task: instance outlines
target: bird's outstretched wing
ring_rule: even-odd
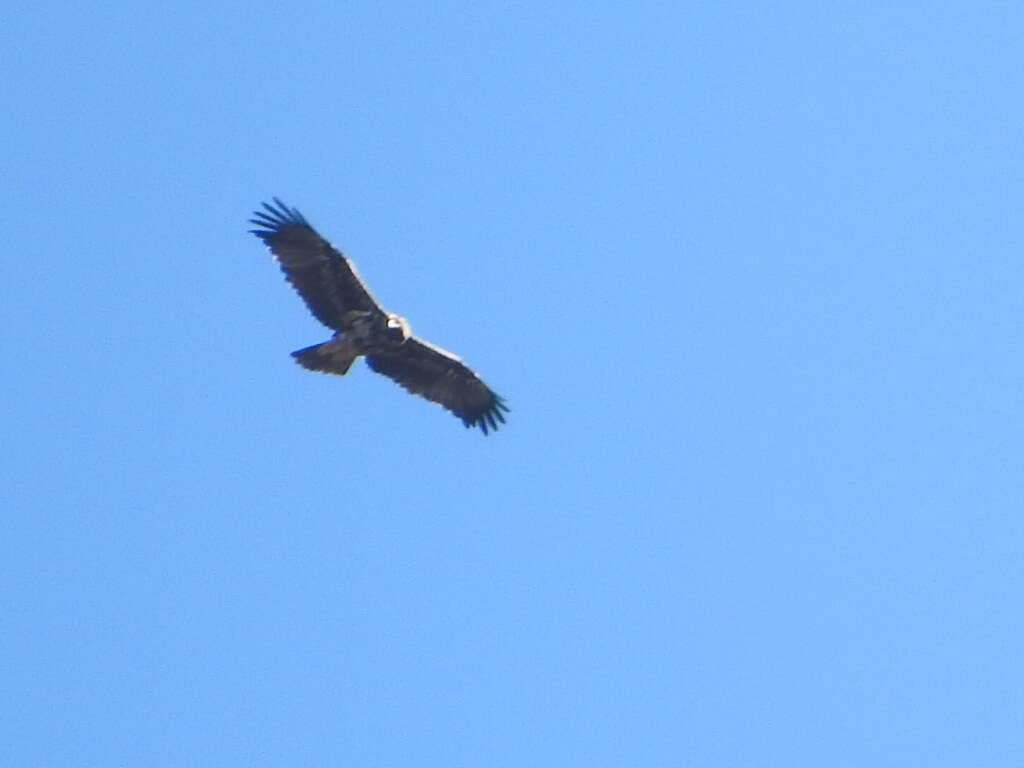
[[[414,336],[395,349],[394,353],[369,355],[366,359],[371,369],[392,379],[408,391],[440,405],[461,419],[466,427],[477,426],[486,434],[505,421],[503,413],[509,410],[501,397],[495,394],[478,376],[457,357]]]
[[[250,231],[263,240],[277,259],[287,279],[295,288],[316,318],[326,326],[335,330],[343,330],[341,319],[349,310],[384,312],[358,274],[352,262],[315,231],[297,209],[289,207],[274,197],[274,205],[263,203],[264,211],[255,211],[252,221],[258,228]]]

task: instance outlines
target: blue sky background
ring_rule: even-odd
[[[1024,762],[1024,503],[1022,289],[1024,7],[1008,2],[312,3],[22,3],[8,9],[0,31],[4,200],[2,543],[0,569],[0,764],[15,766],[837,766],[1008,766]],[[487,439],[361,366],[345,379],[304,373],[287,353],[326,338],[245,223],[255,205],[275,194],[296,207],[354,260],[382,302],[409,318],[418,334],[463,356],[513,407],[507,427]]]

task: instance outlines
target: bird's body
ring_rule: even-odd
[[[342,330],[338,330],[330,341],[303,349],[292,353],[299,364],[311,370],[344,375],[355,360],[361,356],[395,354],[400,346],[409,339],[408,322],[392,313],[385,317],[371,312],[360,310],[350,310],[341,317]]]
[[[296,209],[288,207],[275,197],[275,205],[264,204],[265,211],[257,211],[252,222],[261,228],[251,231],[268,245],[288,280],[293,285],[317,319],[335,332],[331,340],[291,353],[298,363],[309,370],[345,375],[357,357],[365,357],[370,368],[394,380],[408,391],[441,405],[462,420],[466,427],[478,426],[486,434],[504,422],[505,403],[481,379],[456,356],[413,336],[407,320],[383,309],[372,296],[349,260],[316,232]]]

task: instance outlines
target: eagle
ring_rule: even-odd
[[[286,278],[293,286],[317,320],[335,332],[330,340],[290,353],[297,363],[308,370],[345,376],[356,358],[364,357],[371,370],[389,377],[409,392],[442,406],[460,419],[467,428],[479,427],[485,435],[505,422],[504,412],[509,410],[503,399],[493,391],[457,356],[412,335],[409,323],[403,318],[381,307],[359,275],[353,263],[319,234],[297,209],[289,207],[275,197],[272,204],[264,202],[249,221],[259,228],[249,231],[264,242],[273,254]]]

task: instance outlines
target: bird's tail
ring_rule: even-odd
[[[345,340],[334,340],[295,351],[291,353],[298,364],[309,370],[339,375],[345,375],[358,355]]]

